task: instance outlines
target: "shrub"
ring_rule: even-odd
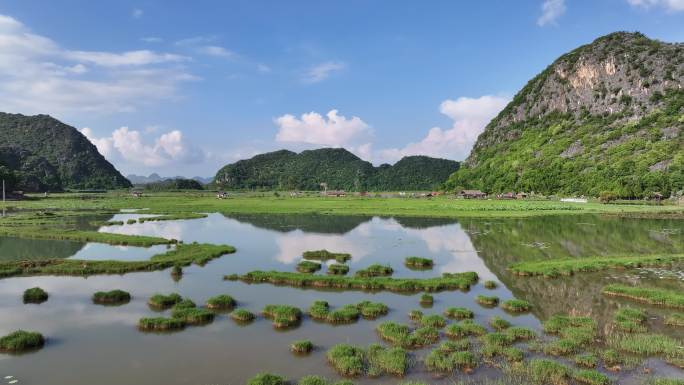
[[[243,309],[238,309],[234,311],[230,314],[230,315],[232,319],[238,322],[245,323],[253,321],[256,317],[255,314],[247,310]]]
[[[361,348],[353,345],[345,344],[339,344],[332,347],[326,354],[327,360],[340,375],[347,376],[358,376],[364,373],[365,351]]]
[[[287,382],[285,378],[281,376],[268,373],[260,373],[254,377],[249,380],[247,384],[250,385],[287,385]]]
[[[0,338],[0,352],[20,352],[39,348],[43,346],[45,342],[45,340],[42,334],[35,332],[30,332],[22,330],[18,330]]]
[[[426,315],[421,318],[420,323],[421,325],[425,327],[442,328],[446,326],[446,321],[442,316],[438,315],[434,314],[436,315]]]
[[[183,319],[175,318],[156,317],[154,318],[141,318],[138,323],[139,329],[146,331],[167,331],[176,330],[184,328],[186,324]]]
[[[495,296],[491,296],[477,295],[476,300],[479,304],[484,306],[493,307],[497,306],[499,302],[499,298]]]
[[[461,320],[462,319],[472,319],[474,316],[474,312],[469,309],[462,307],[450,307],[444,311],[444,315],[449,318]]]
[[[172,293],[168,295],[158,294],[154,294],[148,301],[148,305],[154,308],[165,309],[170,307],[182,301],[182,297],[176,293]]]
[[[290,346],[291,351],[295,353],[306,354],[304,353],[309,353],[313,350],[313,346],[314,347],[312,342],[308,340],[297,340],[299,341],[294,341]]]
[[[349,272],[349,268],[347,265],[334,263],[328,266],[327,273],[327,274],[336,275],[345,275]]]
[[[117,290],[106,291],[108,292],[100,291],[93,294],[92,301],[97,304],[111,305],[122,304],[126,303],[130,301],[131,297],[129,293],[121,290],[115,289]]]
[[[207,308],[212,309],[229,309],[233,308],[236,304],[235,299],[229,295],[219,295],[212,297],[207,300]]]
[[[531,308],[531,304],[524,300],[515,299],[511,299],[506,301],[502,303],[502,308],[510,312],[528,312]]]
[[[48,293],[39,287],[36,287],[25,290],[23,296],[23,303],[35,303],[37,304],[42,303],[48,300]]]
[[[618,199],[618,195],[615,192],[611,191],[604,191],[600,193],[599,197],[599,201],[602,203],[610,203],[615,201]]]
[[[488,280],[484,282],[484,287],[488,289],[495,289],[498,287],[498,283],[496,281],[490,280]]]
[[[377,264],[373,264],[362,270],[358,270],[355,274],[356,277],[382,277],[391,276],[394,272],[392,268],[388,266]]]
[[[433,260],[431,259],[413,256],[405,258],[405,266],[411,269],[420,270],[425,270],[433,268]]]
[[[296,268],[298,272],[305,273],[313,273],[321,269],[321,264],[316,262],[308,261],[305,260],[298,263]]]
[[[408,370],[409,364],[409,356],[405,349],[399,347],[389,348],[384,347],[378,344],[371,344],[368,348],[367,352],[368,366],[368,374],[373,377],[388,373],[397,376],[404,376]]]

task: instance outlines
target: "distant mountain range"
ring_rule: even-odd
[[[342,189],[350,191],[376,191],[425,190],[437,188],[452,173],[458,169],[459,163],[455,161],[424,156],[413,156],[405,157],[393,165],[386,164],[376,167],[343,148],[324,148],[315,150],[309,150],[298,153],[286,150],[281,150],[262,154],[227,165],[218,171],[214,179],[216,186],[225,189],[298,190],[319,190],[322,182],[326,184],[328,189]]]
[[[144,176],[133,174],[127,175],[127,179],[134,185],[142,185],[164,181],[170,180],[183,179],[191,179],[196,181],[202,184],[208,184],[212,182],[213,178],[209,177],[201,177],[197,176],[190,178],[180,176],[168,177],[162,177],[156,173],[153,173],[148,176]]]
[[[596,196],[605,191],[621,197],[646,197],[657,192],[667,196],[684,190],[684,43],[663,43],[638,33],[617,32],[601,37],[560,57],[526,85],[488,126],[478,139],[468,159],[446,184],[448,189],[477,188],[486,192],[533,191],[549,194],[580,194]]]
[[[98,152],[96,147],[78,130],[47,115],[28,116],[0,112],[0,177],[6,181],[7,188],[34,192],[53,191],[62,191],[68,189],[113,189],[129,187],[131,183],[125,178]]]

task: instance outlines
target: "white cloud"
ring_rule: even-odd
[[[556,20],[565,13],[566,9],[565,0],[545,0],[541,6],[542,12],[541,16],[538,18],[537,23],[540,26],[546,26],[544,25],[555,23]]]
[[[271,68],[267,65],[259,63],[258,65],[257,63],[257,71],[263,73],[267,73],[271,72]]]
[[[467,157],[475,141],[488,122],[500,112],[508,102],[510,98],[499,96],[486,95],[478,98],[461,97],[455,100],[446,100],[440,104],[440,111],[454,121],[451,129],[443,129],[439,127],[434,127],[430,129],[426,137],[419,142],[409,144],[402,148],[393,148],[381,150],[376,160],[387,162],[393,162],[405,156],[414,155],[425,155],[460,160]]]
[[[325,80],[330,77],[333,73],[338,72],[343,70],[347,67],[344,62],[336,61],[329,61],[314,66],[309,69],[303,74],[302,79],[305,83],[316,83]]]
[[[669,11],[675,12],[680,11],[684,11],[684,0],[627,0],[630,5],[639,7],[648,8],[655,6],[658,6],[664,8]]]
[[[358,117],[354,116],[349,119],[342,115],[338,115],[338,110],[332,109],[324,116],[316,112],[305,113],[298,117],[288,114],[276,118],[275,122],[278,127],[276,142],[332,147],[344,147],[358,154],[362,157],[369,155],[371,147],[368,141],[373,134],[369,125]]]
[[[141,9],[137,8],[132,10],[132,17],[137,19],[142,17],[144,13],[145,12]]]
[[[157,167],[168,165],[174,162],[195,163],[203,161],[205,157],[203,152],[186,141],[181,131],[175,130],[163,134],[150,143],[145,141],[143,134],[139,131],[130,129],[126,127],[122,127],[112,132],[111,136],[97,138],[89,127],[80,130],[97,148],[100,153],[112,162],[122,160],[136,166]]]
[[[228,58],[233,57],[235,53],[223,47],[219,46],[211,45],[199,47],[196,50],[200,53],[212,56]]]
[[[113,52],[72,50],[66,49],[47,37],[34,34],[17,19],[0,14],[0,103],[6,111],[28,113],[48,113],[54,115],[92,113],[107,113],[136,110],[136,106],[158,100],[175,98],[180,82],[196,79],[179,64],[190,59],[182,56],[145,50],[117,53]]]

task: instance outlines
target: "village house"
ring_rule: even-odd
[[[463,190],[458,193],[459,198],[460,197],[466,199],[482,199],[486,198],[487,194],[479,190]]]
[[[324,194],[326,196],[340,197],[344,197],[346,196],[346,192],[343,190],[328,190],[330,191],[325,191]]]

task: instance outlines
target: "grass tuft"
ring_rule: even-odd
[[[510,322],[500,317],[496,316],[495,316],[489,319],[489,325],[493,328],[498,331],[502,331],[509,328],[512,324]]]
[[[395,347],[387,348],[377,344],[371,344],[368,348],[366,353],[368,362],[368,375],[372,377],[376,377],[386,373],[397,376],[404,376],[408,370],[409,366],[409,356],[406,350],[400,347]]]
[[[321,270],[321,264],[317,262],[314,262],[305,260],[298,263],[296,268],[298,272],[303,273],[313,273],[319,270]]]
[[[506,301],[502,303],[501,307],[505,310],[518,313],[521,312],[525,312],[530,311],[532,306],[528,301],[516,299],[512,299]]]
[[[474,313],[472,310],[462,307],[451,307],[444,310],[444,315],[449,318],[454,319],[460,320],[465,319],[471,319],[474,317]]]
[[[421,318],[420,322],[421,326],[425,327],[429,327],[436,328],[440,329],[445,327],[447,323],[445,319],[442,316],[435,314],[431,315],[425,315]]]
[[[604,287],[602,292],[606,295],[622,297],[641,302],[668,307],[677,308],[684,308],[684,293],[677,291],[661,289],[639,287],[616,284],[612,284]]]
[[[495,296],[491,296],[477,295],[476,300],[480,305],[488,307],[494,307],[498,305],[499,303],[499,298]]]
[[[258,374],[247,382],[247,385],[287,385],[287,380],[281,376],[268,373],[261,373]]]
[[[286,328],[298,325],[301,320],[302,314],[301,310],[296,307],[285,305],[266,305],[262,312],[264,316],[272,320],[274,328]]]
[[[365,350],[357,346],[346,344],[338,344],[329,349],[326,354],[327,360],[340,375],[353,377],[362,375],[365,371]]]
[[[343,276],[347,274],[349,272],[349,268],[348,266],[343,264],[336,263],[328,266],[327,270],[327,274],[334,275],[339,275]]]
[[[145,331],[166,331],[179,330],[184,328],[186,324],[183,319],[175,318],[155,317],[153,318],[140,318],[138,325],[139,329]]]
[[[684,313],[673,313],[666,317],[664,321],[665,325],[675,326],[679,326],[684,327]]]
[[[24,291],[23,296],[23,303],[30,303],[39,304],[47,301],[49,296],[48,293],[39,287],[34,287],[28,289]]]
[[[325,261],[333,259],[340,263],[345,263],[351,259],[351,255],[347,253],[334,253],[324,249],[322,250],[307,251],[303,253],[303,258],[311,260],[316,260]]]
[[[620,331],[630,333],[640,333],[648,331],[644,325],[647,319],[647,315],[645,311],[638,309],[627,307],[618,310],[614,317],[614,321],[616,328]]]
[[[498,287],[498,283],[496,281],[490,280],[488,280],[484,282],[484,287],[487,289],[495,289]]]
[[[310,353],[313,350],[314,346],[312,342],[308,340],[297,340],[299,341],[295,341],[290,345],[290,349],[293,353],[306,354]]]
[[[356,271],[355,276],[360,278],[381,277],[387,277],[392,275],[394,271],[390,266],[383,265],[377,264],[372,264],[366,268]]]
[[[413,270],[428,270],[432,268],[434,264],[433,260],[428,258],[424,258],[415,256],[405,258],[404,262],[405,266]]]
[[[455,324],[449,324],[445,330],[445,334],[449,337],[454,339],[458,339],[467,337],[472,336],[481,336],[487,333],[487,329],[483,326],[469,319]]]
[[[18,330],[0,338],[0,352],[9,352],[16,353],[36,349],[41,347],[45,344],[45,340],[42,334],[35,332],[31,332],[22,330]]]
[[[110,305],[119,305],[127,303],[131,300],[131,296],[128,292],[121,290],[116,289],[109,291],[99,291],[93,294],[92,300],[95,304]]]
[[[207,300],[207,308],[212,309],[221,309],[219,310],[232,309],[236,305],[236,301],[232,296],[223,294],[224,295],[219,295],[212,297]]]
[[[252,321],[256,318],[255,314],[245,309],[237,309],[230,314],[231,318],[237,322],[243,323],[247,323]]]
[[[149,306],[158,309],[166,309],[171,307],[182,301],[184,299],[180,295],[176,293],[172,293],[168,295],[165,295],[157,293],[152,296],[147,302]]]
[[[596,257],[570,258],[523,262],[512,264],[509,268],[514,274],[525,276],[538,276],[542,275],[549,278],[555,278],[561,276],[565,276],[580,272],[591,272],[618,268],[623,269],[645,267],[668,266],[673,263],[684,261],[684,254],[674,254],[672,255],[656,255],[617,257]]]

